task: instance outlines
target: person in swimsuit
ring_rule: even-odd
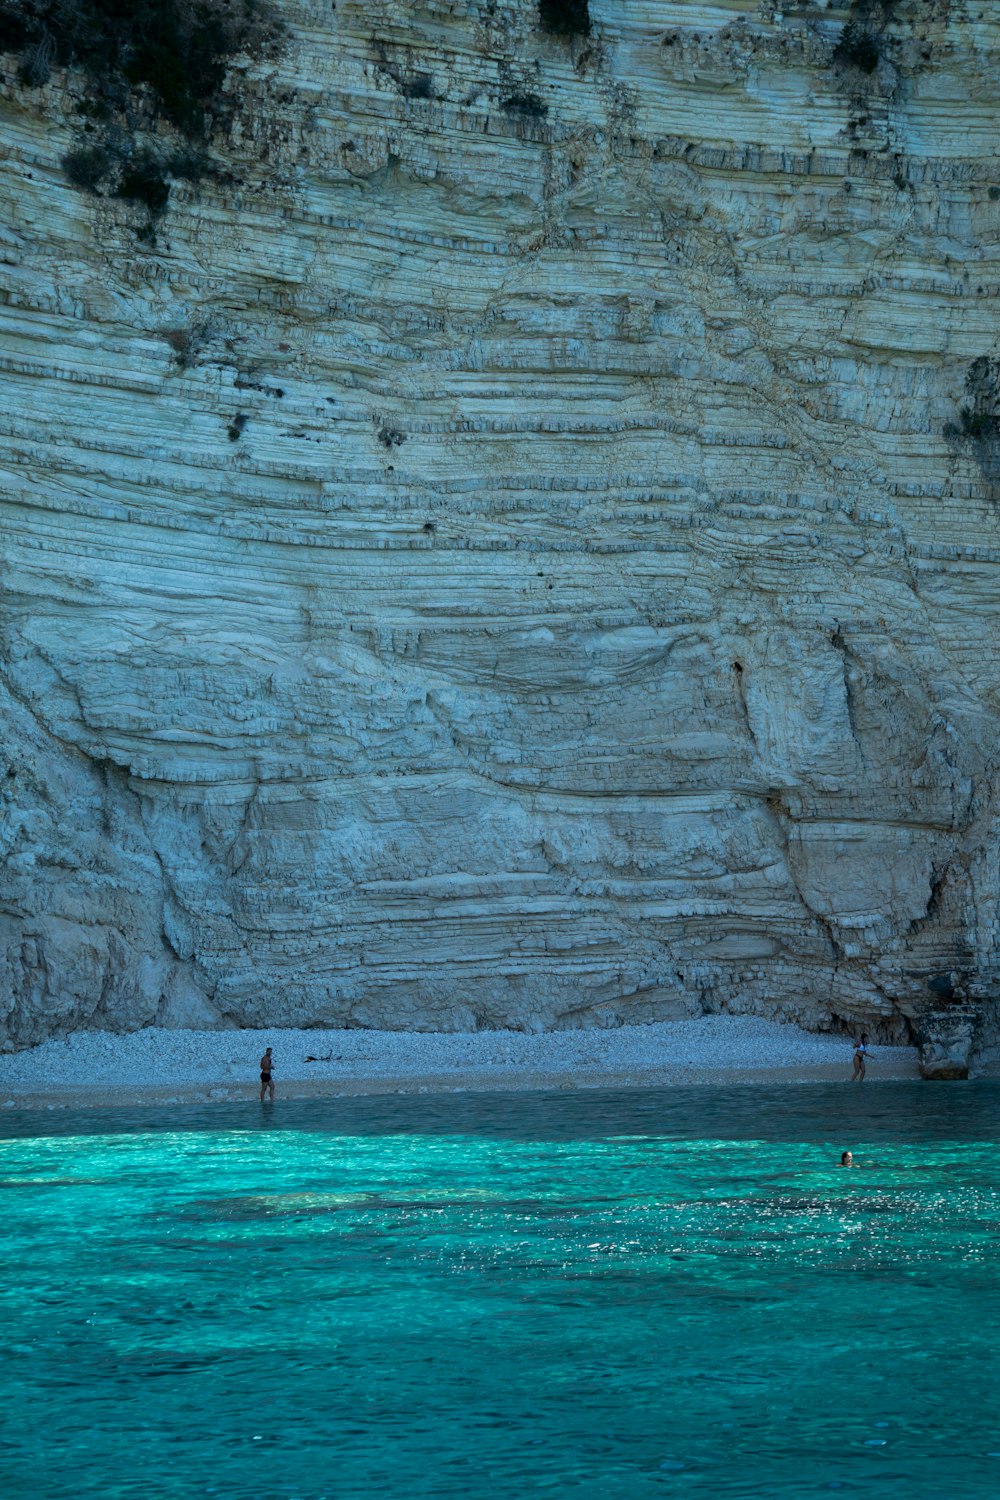
[[[261,1083],[260,1094],[260,1099],[263,1103],[265,1096],[265,1092],[269,1090],[269,1098],[273,1102],[275,1095],[275,1087],[272,1075],[272,1048],[268,1046],[260,1060],[260,1079]]]
[[[862,1033],[860,1039],[854,1046],[852,1081],[864,1082],[866,1059],[868,1055],[868,1033]]]
[[[844,1151],[841,1157],[840,1166],[848,1168],[853,1168],[854,1164],[853,1159],[853,1154],[849,1151]]]

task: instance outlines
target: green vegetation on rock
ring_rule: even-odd
[[[551,34],[568,37],[579,36],[589,36],[591,29],[588,0],[539,0],[539,17],[541,28]]]
[[[52,67],[78,66],[88,74],[98,106],[109,113],[123,107],[132,91],[147,89],[158,112],[188,136],[203,135],[213,106],[217,103],[229,61],[238,52],[257,49],[277,39],[281,27],[266,0],[0,0],[0,49],[19,54],[20,81],[32,88],[47,83]]]

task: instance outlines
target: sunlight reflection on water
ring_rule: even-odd
[[[839,1488],[878,1497],[992,1496],[1000,1485],[1000,1426],[995,1354],[1000,1086],[958,1089],[889,1084],[866,1094],[832,1087],[305,1101],[261,1112],[255,1104],[173,1112],[89,1112],[4,1119],[0,1155],[6,1273],[0,1293],[8,1343],[0,1387],[8,1443],[5,1494],[16,1497],[289,1497],[541,1495],[798,1497]],[[836,1165],[846,1145],[865,1166],[849,1173]]]

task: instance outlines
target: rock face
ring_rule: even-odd
[[[976,1036],[977,1016],[973,1011],[945,1011],[926,1014],[920,1018],[918,1037],[920,1043],[919,1064],[922,1077],[931,1080],[961,1080],[968,1079]]]
[[[286,36],[271,56],[235,59],[208,143],[209,175],[174,176],[165,207],[70,183],[62,163],[94,138],[86,74],[58,66],[40,83],[13,53],[3,58],[0,304],[3,372],[0,1032],[17,1046],[79,1026],[331,1024],[429,1028],[597,1026],[737,1008],[829,1028],[865,1022],[875,1040],[907,1040],[925,1012],[956,1002],[995,1030],[1000,852],[996,782],[1000,704],[1000,411],[996,300],[1000,278],[1000,18],[963,0],[775,5],[772,0],[589,0],[590,33],[544,30],[532,0],[282,0]],[[177,133],[146,98],[147,138],[173,150]]]

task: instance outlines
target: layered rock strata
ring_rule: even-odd
[[[952,1008],[948,1011],[931,1013],[920,1018],[917,1038],[920,1044],[919,1063],[921,1075],[928,1080],[964,1080],[969,1077],[974,1058],[977,1039],[978,1017],[976,1013]]]
[[[29,88],[13,54],[2,59],[2,811],[0,817],[0,1033],[18,1046],[80,1026],[329,1024],[431,1029],[607,1025],[732,1008],[905,1041],[928,1012],[973,1011],[989,1036],[997,984],[1000,469],[996,301],[1000,272],[1000,17],[970,0],[775,5],[748,0],[590,0],[590,35],[546,33],[530,0],[282,0],[286,36],[272,56],[235,60],[200,181],[175,180],[154,223],[139,203],[71,184],[61,163],[88,140],[87,76],[65,67]]]

